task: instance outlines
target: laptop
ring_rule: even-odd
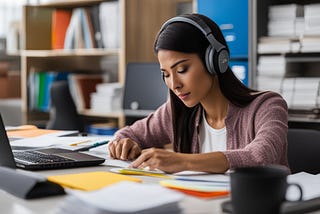
[[[79,152],[76,152],[65,149],[57,148],[37,149],[29,150],[12,151],[2,118],[0,113],[0,166],[4,166],[12,168],[16,168],[16,167],[28,170],[35,170],[56,169],[82,167],[99,165],[105,161],[105,159],[98,157]]]

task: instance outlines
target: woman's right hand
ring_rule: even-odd
[[[115,159],[126,160],[133,160],[138,157],[141,153],[141,149],[138,144],[138,143],[128,138],[125,138],[121,139],[117,139],[110,142],[108,146],[110,158],[111,157]]]

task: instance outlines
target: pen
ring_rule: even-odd
[[[70,144],[70,146],[76,146],[80,144],[87,143],[85,142],[89,142],[92,140],[86,140],[82,141]]]
[[[109,139],[108,141],[103,141],[92,144],[84,147],[73,150],[74,151],[87,151],[93,148],[95,148],[109,143]]]

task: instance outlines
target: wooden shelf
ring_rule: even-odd
[[[23,122],[29,124],[35,121],[44,121],[48,118],[48,113],[35,112],[28,106],[30,103],[30,93],[28,83],[29,75],[37,72],[46,71],[64,72],[67,71],[89,74],[105,73],[110,72],[120,84],[125,82],[126,65],[129,63],[144,62],[155,62],[157,60],[153,52],[153,44],[155,36],[163,23],[170,18],[176,15],[179,4],[188,2],[192,4],[194,0],[119,0],[120,32],[119,38],[120,44],[118,49],[87,49],[65,50],[52,50],[52,15],[56,9],[65,9],[70,10],[74,8],[98,5],[112,0],[55,0],[43,4],[29,5],[24,6],[23,11],[24,13],[23,18],[22,37],[25,49],[18,53],[21,58],[21,66],[22,72],[21,85]],[[101,118],[117,120],[120,128],[125,125],[125,115],[123,112],[101,113],[93,112],[87,109],[80,112],[81,115],[97,119]]]
[[[76,49],[74,50],[25,50],[21,51],[21,56],[32,57],[43,57],[41,58],[52,57],[71,56],[117,56],[119,53],[119,49],[114,49],[110,50],[104,49]]]
[[[53,7],[57,8],[62,7],[73,7],[88,6],[101,3],[105,1],[106,0],[51,0],[53,1],[48,1],[50,2],[40,4],[39,6],[46,7]]]
[[[119,118],[124,116],[124,112],[123,111],[111,112],[97,112],[93,111],[90,109],[87,109],[80,111],[80,114],[86,116],[103,117],[115,118]]]

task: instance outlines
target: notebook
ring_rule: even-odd
[[[28,170],[36,170],[53,169],[66,168],[81,167],[98,165],[104,162],[106,159],[102,158],[86,154],[80,152],[76,152],[65,149],[56,148],[36,149],[30,150],[12,151],[9,141],[2,118],[0,113],[0,165],[13,168],[22,168]]]

